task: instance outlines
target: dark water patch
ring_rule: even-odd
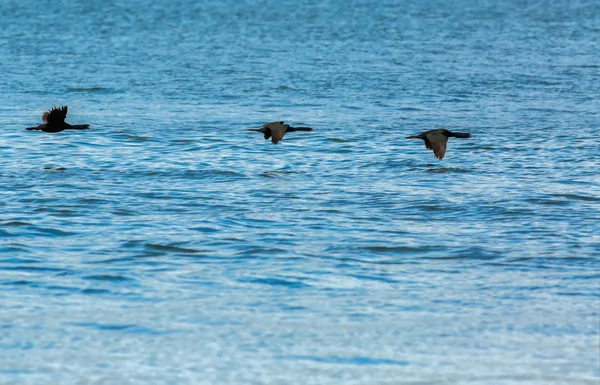
[[[206,252],[206,250],[201,250],[188,248],[184,248],[176,246],[170,245],[164,245],[151,243],[147,243],[143,247],[153,250],[155,250],[167,252],[171,252],[182,253],[193,254]]]
[[[500,261],[489,262],[489,266],[496,266],[504,268],[506,270],[522,271],[541,270],[549,270],[556,269],[556,266],[552,266],[549,260],[543,258],[525,257],[518,257],[516,258],[507,258]]]
[[[443,255],[437,255],[430,258],[430,259],[445,260],[473,260],[494,261],[502,258],[505,256],[501,253],[496,251],[490,250],[485,249],[480,247],[469,247],[469,248],[452,251],[448,250],[442,251]]]
[[[281,310],[287,312],[287,311],[294,312],[302,312],[307,310],[307,308],[303,306],[298,306],[283,304],[282,304],[278,306]]]
[[[278,87],[277,86],[277,90],[288,91],[296,91],[296,89],[290,86],[282,85]]]
[[[95,264],[99,265],[106,264],[124,264],[128,265],[133,263],[136,264],[140,264],[148,266],[163,265],[172,263],[163,259],[161,259],[169,254],[167,252],[155,250],[155,251],[150,250],[146,252],[132,255],[114,258],[114,257],[105,259],[86,262],[88,264]],[[115,251],[114,253],[119,251]]]
[[[206,173],[211,176],[221,176],[240,177],[245,177],[245,175],[239,172],[238,172],[231,170],[210,170]]]
[[[130,281],[133,279],[120,275],[100,274],[102,275],[96,275],[84,276],[83,279],[90,280],[102,281],[119,282]]]
[[[586,281],[588,280],[592,281],[596,280],[600,281],[600,273],[593,273],[589,274],[585,274],[575,275],[569,278],[572,280],[582,280]],[[600,265],[600,261],[596,260],[596,265]]]
[[[373,265],[383,264],[381,259],[373,259],[353,257],[346,256],[344,251],[344,256],[336,256],[342,252],[336,251],[334,252],[330,252],[328,256],[321,256],[317,255],[312,257],[323,259],[326,259],[338,262],[335,266],[338,268],[352,267],[358,264],[375,264]],[[391,264],[404,263],[404,261],[400,261],[398,262],[394,262]]]
[[[200,227],[196,227],[190,228],[190,230],[197,231],[203,233],[218,233],[220,230],[218,228],[202,226],[198,226]]]
[[[274,286],[283,286],[289,288],[297,289],[311,287],[307,284],[299,281],[294,281],[278,278],[257,278],[253,279],[243,279],[239,281],[244,282],[253,283]]]
[[[4,263],[17,264],[33,264],[40,263],[41,261],[37,259],[18,257],[10,257],[2,259],[1,258],[0,262]],[[20,249],[14,249],[16,251]]]
[[[73,236],[78,234],[77,232],[65,231],[52,228],[35,227],[34,230],[35,230],[39,233],[41,233],[53,236],[60,237],[66,237]]]
[[[160,331],[146,327],[133,324],[112,324],[104,323],[82,322],[68,322],[67,325],[86,328],[93,329],[101,331],[118,332],[124,332],[128,334],[137,334],[158,335],[162,335],[167,334],[170,332]]]
[[[79,215],[78,211],[62,208],[44,207],[40,207],[33,210],[33,211],[37,213],[46,213],[55,214],[55,216],[60,217],[74,217]]]
[[[25,280],[16,280],[14,281],[10,281],[2,283],[3,285],[10,286],[37,286],[38,284],[37,282]]]
[[[129,217],[136,216],[140,213],[137,212],[125,209],[118,209],[112,212],[112,214],[116,216],[123,217]]]
[[[363,250],[370,251],[375,253],[388,254],[418,254],[425,253],[442,250],[443,248],[438,247],[434,246],[419,246],[415,247],[407,246],[365,246],[358,249]]]
[[[149,136],[136,135],[132,134],[127,134],[125,135],[121,135],[123,136],[128,140],[135,142],[149,142],[154,140],[153,137]]]
[[[276,178],[290,175],[298,173],[296,172],[298,171],[286,170],[280,170],[276,171],[271,171],[263,172],[259,173],[259,176],[267,178]]]
[[[130,249],[137,248],[144,245],[146,241],[142,240],[127,240],[129,241],[122,242],[120,246],[122,248]]]
[[[468,173],[473,172],[469,169],[452,167],[445,167],[439,168],[433,168],[425,170],[430,173],[438,173],[442,174],[451,173]]]
[[[83,204],[90,205],[92,206],[98,204],[98,205],[110,203],[112,202],[105,199],[99,198],[84,198],[79,200],[78,201],[78,202]]]
[[[418,205],[412,206],[413,209],[422,210],[422,211],[431,212],[450,212],[465,211],[465,209],[461,207],[451,207],[440,205],[426,205],[422,204],[424,205]]]
[[[19,377],[20,379],[24,375],[39,375],[39,371],[37,370],[22,369],[18,368],[10,369],[4,369],[0,368],[0,374],[4,374],[7,376],[14,375]]]
[[[556,291],[555,294],[560,296],[573,297],[591,297],[600,298],[600,292],[588,292],[568,291]]]
[[[554,200],[542,198],[527,198],[529,199],[525,199],[525,201],[530,203],[543,205],[554,206],[562,206],[570,204],[567,201],[563,200]]]
[[[254,247],[252,247],[247,249],[241,250],[236,253],[239,257],[246,256],[244,257],[253,256],[268,255],[272,255],[285,254],[286,250],[279,248]]]
[[[573,200],[578,200],[592,202],[600,202],[600,197],[596,197],[577,194],[573,194],[569,193],[567,194],[550,194],[550,196],[562,198],[565,198]]]
[[[106,289],[91,288],[81,289],[81,293],[87,295],[97,295],[110,294],[111,292],[110,290]]]
[[[63,292],[61,293],[53,293],[53,295],[69,295],[69,293],[73,293],[74,292],[79,291],[79,289],[75,287],[64,286],[60,285],[39,285],[39,286],[44,288],[45,290],[59,292]]]
[[[0,267],[0,270],[18,271],[33,272],[63,272],[67,271],[67,270],[59,268],[45,267],[41,266],[6,266],[4,267]]]
[[[10,221],[2,224],[2,226],[13,226],[17,227],[24,226],[31,226],[32,224],[27,222],[15,221]]]
[[[76,93],[113,93],[117,92],[116,90],[111,88],[97,87],[81,88],[73,87],[69,87],[68,89],[67,87],[67,92]]]
[[[144,198],[150,200],[173,200],[173,195],[170,194],[166,192],[164,194],[152,192],[143,192],[139,193],[139,192],[134,195],[137,197]]]
[[[355,141],[340,138],[336,138],[330,137],[332,138],[327,138],[324,140],[334,143],[351,143]]]
[[[411,362],[398,360],[381,358],[376,358],[364,356],[353,356],[349,357],[337,356],[319,356],[297,355],[291,355],[289,356],[282,356],[278,358],[292,360],[306,360],[320,363],[344,365],[354,365],[377,366],[385,365],[406,366]]]

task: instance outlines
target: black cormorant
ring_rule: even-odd
[[[264,138],[267,139],[271,138],[272,143],[275,144],[282,140],[283,136],[288,132],[299,131],[313,131],[313,129],[309,127],[292,127],[282,121],[278,122],[273,122],[264,124],[262,128],[258,129],[247,129],[250,131],[260,132],[264,134]]]
[[[42,119],[45,123],[38,126],[32,127],[27,128],[27,130],[41,130],[45,132],[54,133],[60,132],[67,129],[77,129],[75,130],[85,129],[89,128],[89,125],[71,125],[65,122],[68,106],[64,106],[60,108],[54,107],[49,111],[44,113]]]

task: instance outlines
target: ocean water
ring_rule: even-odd
[[[110,0],[40,1],[2,0],[0,10],[0,384],[599,384],[600,372],[600,3],[596,0],[519,1],[213,0]],[[472,139],[450,139],[445,160],[437,161],[420,141],[403,139],[436,126],[474,134]],[[40,123],[42,113],[54,105],[69,105],[69,123],[92,125],[90,130],[48,134],[24,129]],[[245,129],[276,120],[313,127],[315,131],[289,133],[278,146]]]

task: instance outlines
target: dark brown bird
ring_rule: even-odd
[[[441,128],[423,132],[424,133],[414,136],[409,136],[405,139],[420,139],[424,140],[426,148],[432,150],[436,158],[440,160],[443,159],[445,154],[447,145],[447,141],[449,137],[466,138],[471,138],[472,134],[466,133],[454,132]]]
[[[288,132],[301,131],[313,131],[313,129],[309,127],[292,127],[282,121],[278,122],[273,122],[265,124],[262,128],[258,129],[247,129],[250,131],[260,132],[264,134],[264,138],[267,139],[271,138],[272,143],[275,144],[282,140],[283,136]]]
[[[50,111],[43,113],[42,119],[45,123],[35,127],[30,127],[26,130],[41,130],[45,132],[53,133],[57,133],[67,129],[77,129],[75,130],[85,129],[89,128],[89,125],[71,125],[65,122],[68,106],[64,106],[60,108],[54,107]]]

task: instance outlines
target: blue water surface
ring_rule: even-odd
[[[0,10],[0,384],[599,384],[600,372],[600,3],[596,0],[519,1],[213,0],[62,0],[48,1],[2,0]],[[53,105],[69,105],[69,123],[92,125],[90,130],[50,134],[24,129],[40,123],[42,113]],[[419,141],[403,138],[437,127],[472,133],[473,139],[450,139],[446,156],[441,162]],[[277,119],[316,130],[289,134],[276,146],[247,129]]]

